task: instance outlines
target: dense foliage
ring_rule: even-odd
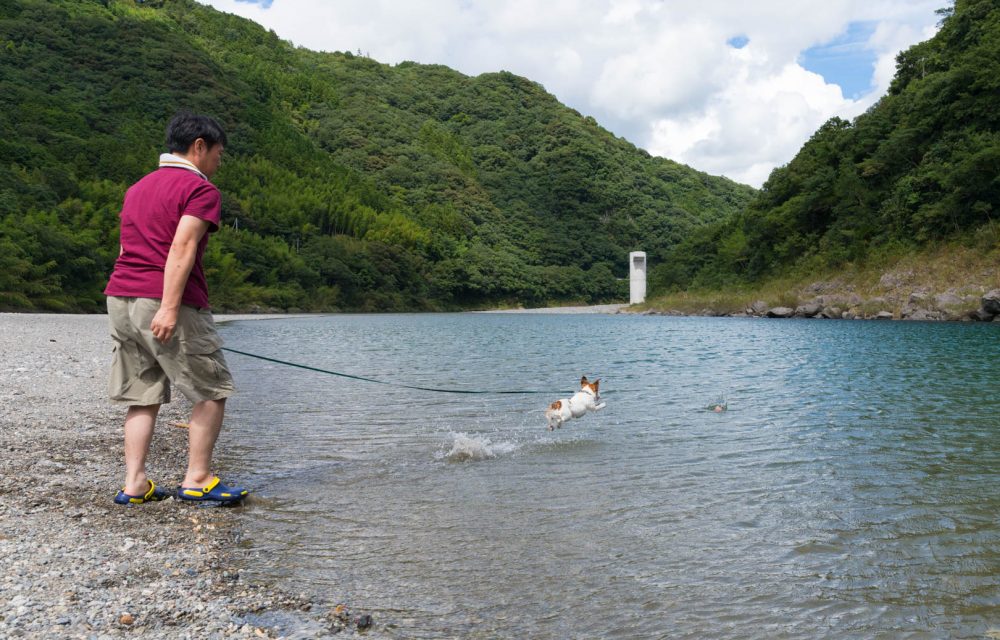
[[[155,166],[166,120],[181,107],[214,115],[226,126],[230,141],[216,181],[223,193],[225,227],[214,236],[205,259],[213,303],[222,310],[261,307],[316,309],[439,309],[510,303],[537,304],[560,300],[600,301],[623,297],[627,251],[643,248],[654,261],[696,228],[730,216],[747,204],[754,190],[643,152],[560,103],[537,84],[503,71],[470,78],[444,67],[404,63],[391,67],[351,53],[318,53],[295,47],[253,23],[185,0],[0,0],[0,309],[100,310],[102,289],[117,253],[117,214],[125,188]]]
[[[702,228],[676,247],[654,275],[657,288],[717,287],[793,273],[835,269],[847,263],[860,263],[883,251],[907,251],[991,224],[1000,211],[1000,7],[994,0],[957,0],[953,7],[938,12],[944,17],[936,36],[898,55],[897,72],[887,95],[852,123],[835,117],[818,130],[788,165],[775,170],[747,210],[731,219]]]

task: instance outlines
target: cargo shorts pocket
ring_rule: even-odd
[[[196,386],[211,386],[222,378],[224,374],[228,376],[228,371],[223,363],[220,351],[223,341],[217,334],[212,333],[180,340],[180,348],[187,362],[188,374]]]

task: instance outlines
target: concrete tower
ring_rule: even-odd
[[[646,253],[641,251],[636,251],[629,254],[630,288],[630,304],[638,304],[644,302],[646,295],[646,274],[647,270],[646,257]]]

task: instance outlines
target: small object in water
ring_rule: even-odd
[[[372,616],[369,614],[363,614],[356,619],[356,624],[358,629],[361,630],[366,629],[372,626],[373,622]]]
[[[342,622],[347,622],[350,616],[349,612],[346,606],[342,604],[337,604],[334,610],[334,617]]]
[[[723,395],[718,396],[716,401],[708,405],[707,409],[712,411],[716,413],[720,413],[726,411],[728,407],[726,397]]]
[[[189,428],[189,423],[183,422],[172,422],[171,425],[178,428]]]

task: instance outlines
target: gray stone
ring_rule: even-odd
[[[932,311],[925,309],[916,309],[911,313],[903,315],[903,319],[915,321],[936,321],[941,319],[941,312]]]
[[[746,311],[748,315],[759,316],[765,315],[769,308],[766,302],[761,300],[757,300],[748,307]]]
[[[1000,314],[1000,289],[995,289],[982,296],[981,301],[982,309],[987,313],[993,316]]]
[[[969,319],[968,314],[960,309],[950,308],[939,310],[943,319],[949,321],[956,321],[965,319]]]
[[[766,316],[770,318],[789,318],[793,316],[794,310],[790,308],[786,307],[777,307],[767,310]]]
[[[872,319],[879,320],[891,320],[894,318],[894,314],[888,311],[879,311]]]
[[[822,309],[821,305],[816,303],[808,303],[803,305],[799,305],[794,311],[794,315],[798,317],[806,317],[810,318],[816,316]]]
[[[963,299],[951,292],[946,292],[935,296],[934,297],[934,305],[939,309],[945,309],[945,308],[958,306],[963,304]]]
[[[975,310],[968,313],[967,316],[970,320],[988,322],[992,320],[995,314],[988,313],[988,312],[981,308]]]
[[[841,319],[843,316],[843,312],[841,308],[836,306],[829,306],[824,308],[820,315],[825,318],[830,319]]]

